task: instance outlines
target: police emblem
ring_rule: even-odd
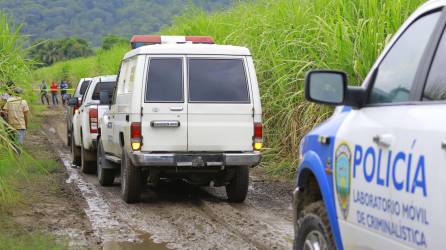
[[[337,195],[338,199],[339,205],[341,209],[344,219],[347,219],[349,208],[350,198],[351,176],[351,167],[352,153],[348,144],[346,143],[341,143],[337,148],[335,152],[334,166],[335,176],[334,174]]]

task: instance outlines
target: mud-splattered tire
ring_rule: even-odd
[[[142,188],[141,175],[141,170],[133,165],[130,160],[126,155],[123,149],[121,163],[121,195],[123,200],[127,203],[134,203],[139,202]]]
[[[98,180],[101,186],[109,186],[113,185],[115,178],[115,173],[116,173],[115,169],[113,169],[112,163],[108,161],[105,157],[105,154],[101,140],[98,138],[97,160],[97,170]]]
[[[300,214],[298,218],[297,225],[297,230],[295,233],[295,237],[293,249],[296,250],[309,250],[314,249],[329,250],[336,249],[334,243],[332,234],[329,225],[329,223],[325,207],[323,201],[317,201],[306,206]]]
[[[89,174],[95,174],[97,168],[96,161],[92,160],[93,156],[92,152],[87,151],[83,146],[83,142],[81,142],[81,169],[82,173]],[[94,154],[94,159],[96,156],[96,154]]]
[[[75,136],[71,136],[71,149],[73,164],[74,165],[78,166],[81,165],[81,148],[77,146],[76,145],[74,141],[74,137]],[[72,130],[72,135],[73,135],[73,131]]]
[[[71,138],[72,136],[70,130],[68,128],[68,124],[67,127],[67,146],[70,147],[72,142]]]
[[[240,166],[236,168],[234,176],[230,182],[230,183],[226,185],[226,191],[228,199],[231,202],[239,203],[243,202],[246,198],[248,192],[249,178],[249,167],[247,166]]]

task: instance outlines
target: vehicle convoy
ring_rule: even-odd
[[[119,74],[118,83],[109,112],[101,119],[100,126],[101,132],[98,147],[98,172],[99,180],[102,185],[112,185],[120,165],[122,198],[129,203],[138,202],[143,184],[149,183],[155,185],[161,178],[174,179],[184,179],[193,184],[202,185],[225,186],[229,200],[235,202],[243,202],[247,194],[249,178],[249,168],[260,164],[262,140],[261,106],[258,85],[252,56],[247,48],[233,46],[213,45],[209,37],[155,37],[153,45],[143,46],[126,53]]]
[[[69,106],[71,105],[67,105],[67,121],[66,119],[67,125],[67,145],[71,147],[71,132],[73,129],[73,123],[72,123],[75,112],[79,109],[82,99],[82,98],[91,82],[91,78],[81,78],[79,82],[71,99],[71,102],[75,105]]]
[[[79,108],[75,112],[73,116],[73,127],[71,132],[72,136],[71,138],[73,163],[76,165],[80,165],[83,173],[96,173],[96,154],[99,118],[103,116],[109,109],[109,103],[101,103],[100,100],[110,98],[116,86],[116,76],[99,76],[91,79],[91,82],[82,98]],[[72,99],[69,103],[70,106],[76,107],[78,101]]]
[[[446,169],[444,165],[446,161],[446,31],[446,0],[427,2],[412,15],[395,35],[375,64],[361,87],[347,87],[346,73],[334,71],[310,71],[306,78],[305,94],[307,99],[319,103],[339,105],[332,117],[304,137],[301,144],[301,162],[298,168],[297,183],[293,201],[295,220],[295,249],[386,249],[444,249],[446,244],[446,223],[443,215],[446,208]]]

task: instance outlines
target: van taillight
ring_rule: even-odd
[[[254,131],[253,142],[253,146],[254,150],[258,150],[262,149],[263,145],[263,128],[262,123],[254,123]]]
[[[98,131],[98,110],[96,108],[92,108],[90,109],[89,110],[89,115],[90,129],[90,133],[97,133]]]
[[[142,138],[141,127],[141,123],[139,122],[133,122],[130,127],[131,145],[133,151],[137,151],[141,149]]]

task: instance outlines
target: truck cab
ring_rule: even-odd
[[[301,143],[300,158],[297,174],[297,186],[293,196],[295,231],[294,249],[443,249],[446,242],[443,233],[446,229],[443,214],[446,208],[446,169],[443,164],[446,160],[446,76],[445,70],[446,62],[446,0],[426,2],[406,21],[387,46],[360,87],[347,87],[347,74],[338,71],[317,70],[307,73],[305,88],[306,98],[313,102],[338,106],[331,117],[304,137]]]
[[[198,39],[189,42],[187,37],[160,37],[157,44],[139,47],[126,54],[120,70],[117,89],[113,98],[110,110],[103,118],[100,125],[101,129],[100,147],[103,151],[102,164],[105,170],[113,165],[120,166],[122,197],[127,202],[135,202],[139,200],[142,185],[148,181],[154,185],[161,179],[184,179],[196,185],[204,185],[225,186],[230,201],[242,202],[247,194],[249,178],[249,168],[259,164],[261,156],[262,138],[261,107],[260,98],[253,60],[249,50],[242,47],[217,45]],[[110,176],[108,184],[112,184],[114,177]]]
[[[99,119],[109,110],[109,103],[101,103],[101,95],[105,95],[111,97],[116,86],[116,76],[111,76],[100,76],[92,78],[90,83],[81,99],[80,106],[73,116],[73,149],[72,151],[74,164],[81,166],[82,173],[96,173],[96,155]]]

